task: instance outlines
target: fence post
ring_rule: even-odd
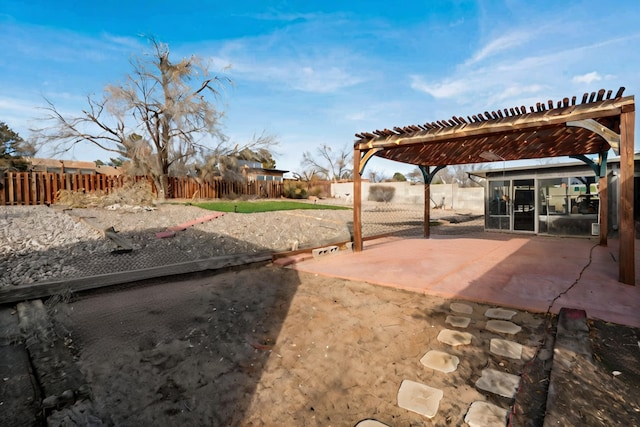
[[[25,174],[29,174],[24,177],[28,179],[26,179],[29,183],[29,190],[28,195],[29,193],[30,200],[28,204],[33,205],[37,204],[37,200],[36,202],[37,197],[36,178],[35,174],[31,173],[27,173]]]
[[[38,204],[42,205],[45,204],[45,191],[44,182],[45,184],[44,177],[44,173],[38,173]]]
[[[5,195],[7,191],[7,172],[3,173],[3,181],[0,185],[0,205],[3,206],[6,204],[6,197]]]
[[[8,193],[7,194],[8,198],[7,202],[11,205],[15,204],[16,197],[15,195],[15,191],[13,183],[13,172],[8,172],[10,173],[7,173],[8,180],[9,182],[7,186]]]
[[[19,206],[23,204],[22,189],[22,178],[23,178],[21,173],[16,173],[16,197],[16,202]]]
[[[52,203],[51,190],[52,190],[51,185],[51,174],[45,172],[43,173],[44,183],[44,199],[47,204],[51,204]]]

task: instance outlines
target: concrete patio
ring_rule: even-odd
[[[535,312],[558,312],[563,307],[585,310],[589,317],[640,328],[640,282],[637,278],[635,287],[618,282],[618,241],[610,239],[607,247],[600,247],[596,239],[565,238],[486,233],[475,233],[461,236],[433,236],[429,239],[415,238],[382,238],[366,242],[361,253],[344,252],[299,262],[293,265],[296,270],[403,289],[417,292],[517,308]],[[637,265],[640,254],[636,249],[635,258]]]

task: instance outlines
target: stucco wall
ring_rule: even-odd
[[[449,209],[457,209],[470,211],[474,213],[484,213],[484,188],[480,187],[468,188],[461,188],[454,184],[435,184],[431,186],[431,208],[441,204],[444,197],[444,208]],[[424,188],[423,184],[412,184],[408,182],[390,182],[375,184],[367,182],[362,182],[362,201],[365,202],[369,199],[369,189],[371,185],[378,185],[391,187],[395,188],[393,199],[388,203],[407,204],[414,204],[422,206],[424,203]],[[353,182],[331,184],[331,193],[332,197],[348,200],[353,200]]]

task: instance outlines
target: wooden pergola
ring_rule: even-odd
[[[589,164],[599,178],[600,206],[600,245],[607,245],[608,206],[606,168],[607,154],[611,148],[620,158],[620,201],[619,205],[620,225],[619,281],[628,284],[635,284],[634,247],[635,240],[633,211],[634,195],[634,139],[635,105],[633,96],[622,97],[625,88],[620,88],[613,97],[611,90],[585,93],[578,104],[575,96],[556,102],[538,103],[528,109],[523,106],[481,113],[466,117],[454,116],[450,119],[416,125],[358,133],[354,145],[354,249],[357,253],[363,249],[361,214],[361,177],[367,162],[374,156],[418,166],[424,175],[424,236],[429,238],[430,206],[430,184],[437,171],[449,165],[568,156],[580,159]],[[585,156],[598,155],[597,162]]]

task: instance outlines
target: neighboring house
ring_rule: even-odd
[[[283,182],[284,178],[283,175],[290,171],[274,169],[265,169],[260,162],[252,161],[246,161],[242,160],[238,162],[242,169],[242,174],[246,177],[249,182],[254,181],[270,181]]]
[[[124,171],[120,168],[109,166],[96,166],[95,162],[85,161],[64,160],[39,158],[26,158],[31,164],[30,170],[37,172],[59,173],[74,174],[90,174],[117,175],[121,175]]]
[[[496,169],[474,172],[474,175],[486,178],[485,193],[485,229],[489,231],[504,231],[553,235],[584,236],[598,235],[600,222],[599,209],[599,179],[591,168],[581,161]],[[608,233],[615,232],[619,229],[620,158],[607,160],[608,214]],[[636,154],[635,158],[634,187],[634,217],[637,223],[640,212],[640,155]]]

